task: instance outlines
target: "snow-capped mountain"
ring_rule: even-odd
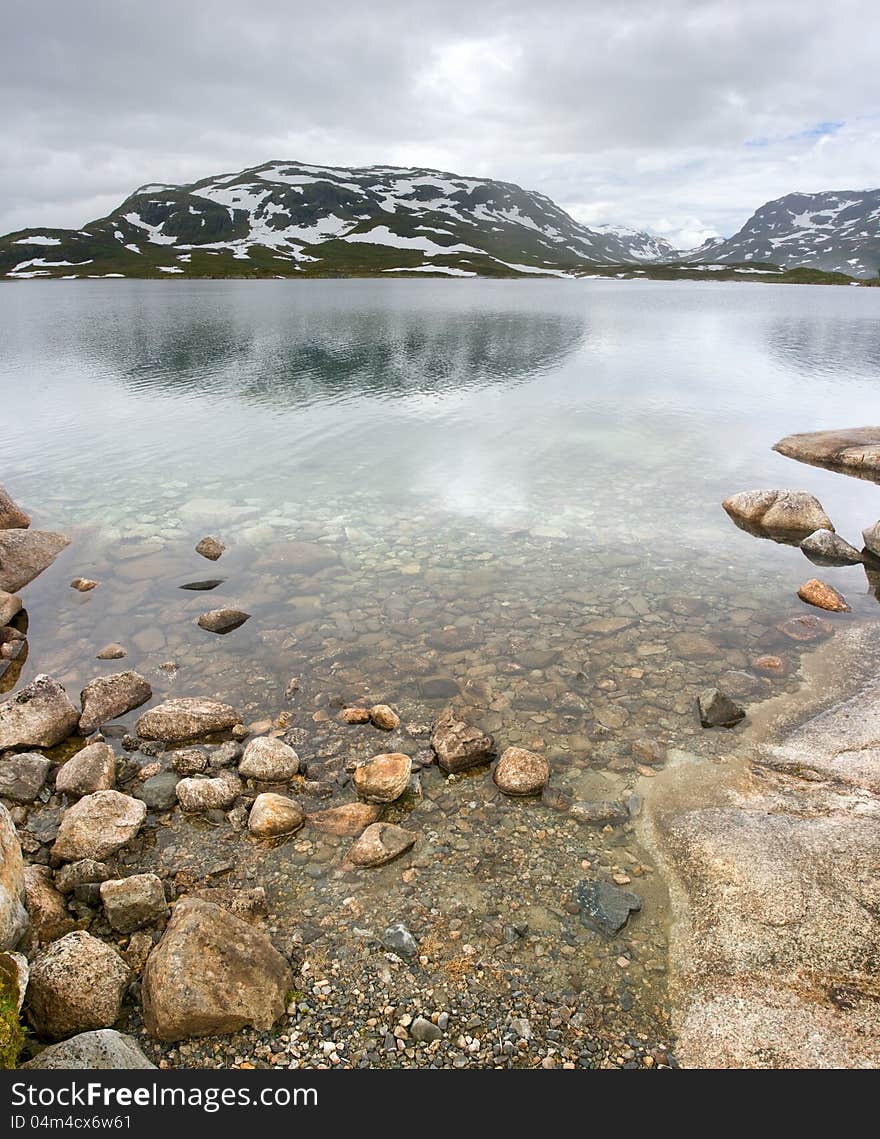
[[[677,252],[671,244],[662,238],[643,231],[638,231],[624,226],[610,225],[596,225],[593,230],[607,239],[618,263],[640,262],[665,262],[678,256]]]
[[[843,273],[855,277],[875,277],[880,269],[880,190],[864,191],[831,191],[813,194],[794,193],[764,204],[755,212],[738,233],[725,241],[709,243],[697,250],[678,256],[683,260],[710,261],[719,263],[742,262],[768,262],[784,268],[805,267]]]
[[[509,183],[426,170],[378,166],[360,169],[320,167],[296,162],[272,162],[237,173],[228,173],[181,186],[153,184],[140,187],[113,213],[76,231],[48,229],[19,231],[0,240],[0,273],[8,277],[187,276],[315,276],[423,273],[451,276],[568,275],[592,266],[644,261],[672,251],[659,238],[627,229],[583,227],[547,197]]]

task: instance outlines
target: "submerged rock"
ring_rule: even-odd
[[[111,947],[84,931],[74,931],[55,941],[33,960],[26,999],[26,1011],[29,1022],[39,1037],[55,1040],[86,1030],[112,1026],[119,1017],[124,993],[131,978],[131,972],[120,956]]]
[[[494,738],[460,719],[452,708],[447,708],[436,720],[432,732],[431,745],[437,755],[439,766],[446,772],[456,772],[487,763],[495,756]]]
[[[166,742],[181,742],[228,730],[241,721],[239,715],[231,706],[212,700],[182,697],[169,700],[145,712],[136,723],[137,734],[142,738],[160,740]]]
[[[70,583],[71,588],[83,593],[88,592],[94,589],[99,585],[98,581],[92,579],[81,577],[75,577]]]
[[[13,594],[33,580],[54,562],[59,553],[69,545],[70,540],[63,535],[50,532],[11,529],[0,531],[0,589]]]
[[[148,810],[152,812],[165,811],[172,809],[177,801],[177,789],[179,778],[176,772],[161,771],[145,779],[133,792],[134,796],[144,802]]]
[[[204,630],[223,635],[230,632],[239,627],[249,620],[251,615],[238,609],[226,607],[206,612],[198,618],[197,623]]]
[[[799,534],[802,539],[820,528],[834,531],[834,527],[819,501],[807,492],[787,490],[758,490],[739,493],[723,501],[722,506],[736,524],[754,534],[771,537],[777,535],[792,537]]]
[[[100,1029],[81,1033],[44,1049],[33,1059],[21,1065],[22,1069],[106,1070],[151,1069],[156,1067],[145,1056],[134,1038],[112,1029]]]
[[[547,759],[543,756],[519,747],[510,747],[503,752],[493,773],[493,781],[503,793],[513,796],[531,796],[540,795],[550,778],[550,768]]]
[[[16,505],[4,488],[0,485],[0,530],[21,529],[27,529],[30,524],[30,517]]]
[[[144,970],[142,986],[144,1027],[158,1040],[170,1041],[236,1031],[247,1025],[266,1031],[284,1014],[287,994],[292,986],[292,974],[287,961],[276,950],[267,936],[225,909],[210,902],[188,897],[177,903],[161,941],[151,953]]]
[[[194,550],[206,559],[214,561],[218,560],[227,547],[220,540],[215,537],[208,536],[199,541]]]
[[[342,710],[340,714],[340,719],[345,723],[349,725],[362,725],[370,722],[371,714],[369,708],[361,707],[350,707]]]
[[[299,758],[295,750],[276,738],[258,737],[247,743],[239,768],[239,773],[244,777],[266,782],[281,783],[287,782],[299,772]]]
[[[292,798],[268,792],[259,794],[255,800],[248,817],[248,831],[259,838],[275,837],[293,833],[303,826],[305,817],[301,807]]]
[[[114,789],[115,785],[116,758],[112,748],[106,743],[98,742],[87,746],[66,761],[58,771],[55,783],[56,792],[65,794],[72,797],[81,797],[98,791]]]
[[[583,881],[578,884],[573,893],[575,901],[579,908],[580,921],[585,927],[613,938],[627,923],[631,913],[640,911],[642,904],[641,898],[635,893],[601,881]]]
[[[703,691],[698,698],[698,706],[701,723],[703,727],[732,727],[744,719],[746,714],[743,708],[737,704],[728,696],[715,687]]]
[[[358,794],[368,801],[376,803],[389,803],[399,798],[406,790],[412,770],[412,759],[403,753],[384,753],[356,765],[353,775],[353,781]]]
[[[367,827],[351,847],[346,856],[346,861],[354,867],[363,868],[377,867],[393,860],[409,850],[415,843],[417,835],[391,823],[377,822]]]
[[[361,833],[365,828],[379,819],[381,808],[375,804],[358,802],[346,804],[310,814],[308,820],[311,827],[320,832],[342,837],[352,837]]]
[[[127,654],[125,648],[121,645],[117,643],[110,643],[100,650],[96,655],[96,659],[103,660],[112,660],[124,658]]]
[[[621,801],[600,801],[577,801],[572,804],[569,810],[571,816],[580,822],[595,825],[619,824],[626,821],[630,818],[630,812],[627,804]]]
[[[787,436],[774,445],[773,450],[799,461],[859,477],[880,481],[880,427],[868,427],[818,431]]]
[[[28,927],[28,916],[25,906],[25,887],[24,866],[18,834],[9,811],[0,802],[0,951],[13,949],[21,939]]]
[[[82,859],[102,860],[120,849],[137,834],[146,816],[146,805],[139,800],[114,790],[104,790],[85,796],[67,810],[62,818],[52,852],[57,859],[70,862]]]
[[[183,584],[179,588],[189,591],[210,591],[218,587],[223,584],[225,579],[207,579],[205,580],[195,581]]]
[[[89,682],[81,693],[82,713],[79,722],[80,734],[87,736],[109,721],[117,718],[147,702],[152,696],[152,688],[145,678],[135,671],[128,671],[97,678]]]
[[[823,639],[832,635],[834,626],[827,620],[813,615],[804,615],[785,620],[776,625],[777,630],[787,637],[798,642],[809,642]]]
[[[811,579],[798,589],[797,593],[799,598],[805,602],[827,611],[840,612],[850,612],[850,606],[839,592],[831,586],[817,579]]]
[[[31,683],[0,705],[0,750],[26,746],[50,748],[66,739],[77,729],[79,713],[68,697],[63,686],[48,675],[40,674]]]
[[[52,763],[44,756],[38,753],[20,753],[0,759],[0,796],[19,804],[30,804],[37,798],[45,783]]]
[[[800,542],[800,548],[808,558],[816,564],[825,565],[852,565],[861,563],[863,559],[861,553],[833,531],[826,529],[819,529],[810,534]]]

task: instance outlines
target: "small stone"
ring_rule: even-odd
[[[353,837],[359,834],[368,826],[377,821],[381,813],[381,808],[376,804],[358,802],[346,804],[309,815],[308,820],[311,827],[320,832],[334,835],[338,837]]]
[[[168,811],[174,807],[178,800],[177,793],[179,777],[176,772],[159,771],[149,775],[133,793],[138,798],[145,803],[148,810],[152,812]]]
[[[171,760],[173,770],[182,776],[202,774],[208,766],[208,756],[203,752],[196,749],[185,749],[172,753]]]
[[[248,817],[248,831],[256,837],[267,838],[290,834],[300,829],[305,821],[305,816],[300,806],[293,799],[274,793],[260,793],[255,800]]]
[[[188,591],[211,591],[223,584],[225,579],[206,579],[204,580],[194,581],[183,584],[179,588]]]
[[[500,790],[507,795],[521,797],[541,794],[550,777],[550,768],[547,759],[537,753],[518,747],[509,747],[503,752],[493,773],[493,780]]]
[[[21,529],[27,529],[30,525],[30,517],[18,507],[2,486],[0,486],[0,530]]]
[[[100,650],[96,655],[96,659],[103,660],[112,660],[124,658],[127,654],[125,648],[117,643],[110,643]]]
[[[818,499],[806,492],[787,490],[763,490],[759,491],[742,492],[727,499],[722,503],[723,508],[736,523],[746,530],[763,535],[781,534],[807,536],[819,529],[835,530]]]
[[[123,952],[123,957],[135,973],[139,975],[142,973],[149,955],[153,947],[152,937],[144,931],[136,931],[132,935],[126,948]]]
[[[382,936],[382,943],[385,948],[403,957],[415,957],[418,953],[418,945],[415,939],[404,923],[400,922],[386,928]]]
[[[218,560],[227,547],[218,539],[214,537],[208,536],[199,541],[195,548],[196,552],[207,559],[214,561]]]
[[[70,583],[70,587],[80,592],[89,592],[98,586],[99,582],[95,580],[82,577],[75,577]]]
[[[782,677],[786,675],[787,669],[785,662],[782,658],[774,655],[765,654],[752,659],[751,666],[755,671],[763,675],[771,677]]]
[[[28,752],[8,756],[0,760],[0,796],[19,804],[30,804],[36,799],[43,787],[51,767],[51,763],[42,753]]]
[[[353,781],[358,794],[369,802],[380,803],[389,803],[399,798],[407,788],[412,769],[411,757],[402,753],[384,753],[358,764],[353,772]]]
[[[285,691],[285,696],[287,700],[292,700],[299,689],[300,682],[298,677],[292,677],[287,684]]]
[[[259,737],[247,743],[239,769],[240,774],[244,777],[266,782],[281,783],[287,782],[299,772],[299,757],[293,749],[277,738]]]
[[[72,894],[80,886],[98,884],[110,878],[114,877],[114,873],[106,863],[86,858],[61,866],[55,874],[55,885],[62,895]]]
[[[85,931],[74,931],[52,943],[32,961],[26,1000],[26,1010],[29,1022],[40,1038],[55,1040],[86,1030],[112,1026],[120,1015],[123,996],[131,978],[130,970],[117,952]]]
[[[447,708],[437,719],[433,727],[431,745],[437,755],[440,768],[450,774],[490,762],[496,752],[493,738],[459,718],[452,708]]]
[[[250,614],[234,608],[221,608],[204,613],[198,619],[197,624],[203,629],[222,635],[229,633],[243,624],[250,619]]]
[[[415,843],[417,835],[393,824],[378,822],[367,827],[349,850],[346,859],[352,866],[368,868],[382,865],[398,857],[411,848]]]
[[[112,748],[106,743],[98,742],[87,746],[66,761],[57,772],[55,784],[56,792],[78,798],[98,791],[114,789],[115,784],[116,758]]]
[[[168,911],[167,903],[161,881],[154,873],[144,873],[121,879],[111,879],[103,882],[100,887],[100,895],[108,922],[115,931],[126,934],[164,919]]]
[[[94,679],[86,685],[81,694],[82,713],[78,722],[81,735],[87,736],[106,723],[117,718],[147,702],[152,696],[152,688],[145,678],[135,671],[131,670]]]
[[[574,890],[574,898],[579,907],[581,923],[588,928],[613,938],[627,923],[630,913],[640,911],[643,902],[637,894],[605,882],[581,881]]]
[[[850,607],[843,596],[835,589],[829,585],[817,579],[811,579],[798,589],[798,597],[805,602],[827,611],[840,612],[850,612]]]
[[[421,1043],[430,1043],[442,1038],[442,1031],[438,1026],[422,1016],[418,1016],[413,1021],[409,1029],[410,1034],[412,1038]]]
[[[572,804],[569,812],[572,817],[581,822],[593,825],[618,824],[625,822],[630,818],[630,813],[626,804],[620,801],[577,801]]]
[[[378,704],[371,707],[369,715],[371,721],[375,727],[388,731],[395,730],[400,726],[400,719],[396,712],[389,706],[385,704]]]
[[[53,856],[64,861],[76,861],[87,858],[99,861],[116,852],[137,834],[146,816],[146,807],[141,801],[114,790],[104,790],[85,796],[67,810],[62,818],[52,852]]]
[[[632,742],[631,749],[632,753],[640,763],[652,765],[665,763],[667,756],[666,748],[656,740],[645,738]]]
[[[215,810],[228,810],[241,790],[240,779],[226,772],[215,778],[194,777],[181,779],[176,785],[176,795],[182,809],[188,812]]]
[[[805,555],[816,564],[823,565],[852,565],[861,563],[863,559],[861,553],[833,531],[826,529],[819,529],[810,534],[800,542],[800,548]]]
[[[698,698],[698,706],[702,727],[732,727],[745,718],[746,712],[728,696],[716,688],[711,688],[703,691]]]
[[[371,714],[369,708],[357,707],[351,707],[341,710],[340,717],[343,722],[350,725],[359,725],[369,723]]]

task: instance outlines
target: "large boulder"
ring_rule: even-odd
[[[27,529],[30,524],[30,517],[17,506],[6,491],[4,487],[0,486],[0,530],[21,529]]]
[[[267,838],[290,834],[300,829],[304,825],[305,817],[300,805],[288,797],[273,793],[263,793],[258,795],[254,802],[248,817],[248,830],[254,837]]]
[[[265,934],[219,906],[196,898],[184,898],[176,905],[162,939],[149,956],[143,975],[142,990],[144,1023],[149,1033],[159,1040],[168,1041],[237,1031],[248,1024],[266,1031],[283,1015],[292,980],[290,967]]]
[[[246,746],[242,760],[239,766],[239,772],[242,776],[264,782],[281,783],[289,781],[299,770],[299,758],[294,749],[285,744],[279,739],[262,736],[250,741]]]
[[[241,721],[239,715],[231,706],[213,700],[183,697],[169,700],[147,711],[137,720],[136,727],[137,733],[141,738],[159,740],[166,742],[181,742],[228,730]]]
[[[83,748],[63,764],[56,775],[55,788],[56,792],[77,798],[103,790],[112,790],[115,786],[116,757],[111,746],[102,742],[97,742]]]
[[[21,849],[16,829],[8,810],[0,803],[0,951],[12,949],[18,944],[28,927],[28,916],[25,906],[25,890],[24,867]]]
[[[52,763],[42,754],[29,752],[9,755],[0,760],[0,796],[19,804],[30,804],[37,798],[45,783]]]
[[[132,670],[93,679],[81,692],[82,714],[79,721],[80,734],[87,736],[104,724],[146,703],[152,696],[151,686],[143,676]]]
[[[26,906],[29,914],[33,933],[40,943],[49,943],[74,930],[75,922],[68,910],[63,897],[55,887],[52,874],[48,867],[37,865],[28,865],[25,869]]]
[[[132,975],[127,965],[115,950],[85,931],[74,931],[55,941],[31,962],[30,980],[26,997],[27,1019],[39,1037],[55,1041],[82,1031],[112,1026],[119,1017],[123,997]]]
[[[160,922],[167,915],[167,904],[161,880],[153,873],[143,873],[120,879],[110,879],[101,883],[99,891],[109,925],[118,933],[129,934],[145,926]]]
[[[33,580],[48,567],[69,543],[69,539],[57,533],[16,529],[0,530],[0,589],[13,594]]]
[[[22,1069],[74,1069],[97,1070],[152,1069],[156,1066],[148,1060],[133,1037],[121,1033],[113,1029],[105,1028],[79,1034],[42,1050],[36,1057],[21,1065]]]
[[[75,861],[85,859],[100,861],[115,853],[137,834],[146,816],[147,808],[142,801],[114,790],[104,790],[85,796],[67,810],[62,818],[52,852],[53,856],[64,861]]]
[[[818,431],[787,436],[774,445],[773,450],[786,456],[809,464],[880,482],[880,427],[869,426],[860,428]]]
[[[738,526],[758,536],[796,538],[802,539],[820,528],[834,531],[834,526],[818,500],[807,492],[775,489],[743,492],[730,497],[722,503],[723,508]]]
[[[437,756],[440,767],[447,772],[456,772],[487,763],[495,756],[495,746],[493,737],[460,719],[452,708],[446,708],[435,722],[432,733],[431,744]]]
[[[358,764],[354,770],[353,777],[355,788],[359,795],[367,801],[381,804],[393,802],[404,793],[408,785],[412,769],[412,759],[403,753],[383,753]]]
[[[30,747],[50,748],[63,741],[76,731],[79,719],[79,713],[68,697],[63,686],[48,675],[40,674],[29,684],[0,705],[0,751],[7,748]]]

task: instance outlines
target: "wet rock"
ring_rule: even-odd
[[[755,534],[771,536],[775,534],[805,537],[820,529],[834,531],[834,527],[818,500],[807,492],[787,490],[761,490],[740,493],[725,500],[722,504],[723,508],[737,525]]]
[[[880,427],[862,427],[851,429],[828,430],[790,435],[775,443],[773,450],[799,461],[859,477],[866,477],[876,481],[880,480]]]
[[[364,868],[376,867],[389,862],[403,854],[415,844],[417,835],[394,824],[379,822],[369,825],[350,848],[346,857],[347,862],[355,867]]]
[[[52,852],[53,856],[63,861],[77,861],[83,859],[102,860],[120,849],[137,834],[146,816],[146,807],[142,801],[114,790],[104,790],[85,796],[67,810],[62,818]]]
[[[18,834],[8,810],[0,803],[0,951],[13,949],[21,939],[28,927],[28,916],[25,906],[25,889],[24,866]]]
[[[370,708],[350,707],[342,710],[340,714],[340,719],[345,723],[349,725],[362,725],[370,722]]]
[[[805,602],[827,611],[840,612],[850,612],[850,607],[843,596],[835,589],[829,585],[817,579],[811,579],[798,589],[798,597]]]
[[[810,534],[800,542],[800,548],[809,559],[818,565],[853,565],[863,562],[862,554],[833,531],[826,529],[819,529]]]
[[[519,747],[509,747],[503,752],[493,773],[493,780],[503,793],[513,796],[529,796],[541,794],[550,777],[550,768],[547,759],[543,756]]]
[[[0,590],[0,626],[5,626],[22,610],[22,603],[20,599],[13,594]]]
[[[654,765],[665,763],[667,756],[667,751],[664,745],[655,740],[645,737],[633,742],[631,746],[631,751],[636,760],[640,763]]]
[[[452,708],[447,708],[435,722],[432,733],[431,745],[437,755],[439,765],[444,771],[452,773],[490,762],[495,753],[495,743],[492,737],[460,719]]]
[[[187,776],[204,773],[208,765],[208,758],[207,754],[197,749],[184,749],[173,753],[171,758],[172,766],[175,772],[182,776]]]
[[[250,614],[234,608],[221,608],[203,613],[198,619],[197,623],[201,628],[214,633],[223,635],[234,630],[250,619]]]
[[[77,1069],[96,1070],[154,1069],[155,1065],[151,1063],[143,1053],[134,1038],[111,1029],[99,1029],[94,1031],[82,1033],[43,1049],[36,1057],[21,1065],[21,1069],[54,1069],[73,1070]]]
[[[206,699],[184,697],[168,700],[145,712],[136,723],[137,734],[142,738],[161,740],[165,742],[181,742],[228,730],[241,721],[239,714],[229,705]]]
[[[541,796],[543,804],[561,813],[565,813],[570,809],[572,802],[572,795],[566,790],[548,785],[544,789]]]
[[[569,814],[578,821],[593,825],[615,825],[629,820],[630,814],[627,804],[621,801],[577,801],[572,804]]]
[[[865,546],[868,552],[876,558],[880,558],[880,520],[863,531],[863,538]]]
[[[26,1000],[27,1018],[37,1035],[45,1039],[56,1040],[87,1030],[112,1026],[119,1017],[124,993],[131,978],[130,970],[120,956],[110,947],[84,931],[74,931],[55,941],[33,960]]]
[[[16,505],[4,488],[0,485],[0,530],[21,529],[27,529],[30,524],[30,517]]]
[[[12,594],[16,593],[45,570],[69,543],[70,539],[56,533],[18,529],[0,530],[0,589]]]
[[[244,777],[265,782],[280,783],[287,782],[299,772],[299,758],[295,750],[277,738],[257,737],[247,744],[239,768],[240,774]]]
[[[298,677],[294,676],[289,681],[285,690],[285,698],[289,701],[293,700],[300,687],[300,682]]]
[[[51,871],[47,867],[36,865],[28,865],[24,872],[26,906],[30,918],[32,931],[37,940],[42,943],[48,943],[65,935],[73,930],[75,923],[68,910],[63,897],[55,887]]]
[[[273,793],[261,793],[256,797],[248,817],[248,831],[256,837],[267,838],[290,834],[298,830],[303,826],[305,819],[304,813],[298,803],[288,797]]]
[[[81,577],[75,577],[70,583],[70,587],[82,593],[88,592],[94,589],[99,585],[98,581],[92,579]]]
[[[128,671],[97,678],[89,682],[81,692],[82,714],[79,721],[80,733],[86,737],[105,723],[117,718],[147,702],[152,696],[152,688],[145,678],[135,671]]]
[[[0,760],[0,796],[19,804],[30,804],[36,799],[43,787],[51,767],[51,762],[42,754],[30,752],[7,756]]]
[[[353,777],[355,788],[359,795],[371,803],[389,803],[399,798],[407,788],[412,769],[411,757],[402,753],[384,753],[358,764],[354,770]]]
[[[641,898],[635,893],[602,881],[581,881],[572,893],[579,908],[580,920],[585,927],[613,938],[627,923],[631,913],[640,911],[642,904]]]
[[[63,686],[47,675],[41,673],[31,683],[0,705],[0,750],[26,746],[49,748],[63,741],[76,730],[80,714],[69,699]]]
[[[728,696],[715,687],[703,691],[698,698],[698,706],[702,727],[731,727],[738,723],[745,718],[745,711]]]
[[[418,1016],[413,1021],[409,1030],[411,1037],[415,1040],[421,1043],[430,1043],[442,1038],[442,1031],[436,1024],[422,1016]]]
[[[193,777],[181,779],[176,786],[176,795],[182,809],[189,812],[229,809],[241,790],[241,781],[232,774],[225,772],[215,778]]]
[[[287,993],[292,987],[292,973],[286,960],[277,952],[266,935],[219,906],[194,898],[184,898],[176,905],[162,939],[150,955],[144,971],[142,992],[144,1024],[150,1035],[164,1042],[236,1031],[248,1024],[266,1031],[284,1014]]]
[[[56,776],[55,791],[73,797],[80,797],[99,791],[113,789],[115,784],[116,758],[112,748],[106,743],[99,742],[87,746],[66,761],[60,768]]]
[[[127,654],[125,648],[121,645],[117,643],[110,643],[100,650],[96,655],[96,659],[103,660],[112,660],[124,658]]]
[[[317,831],[341,837],[353,837],[361,833],[365,828],[379,819],[382,810],[378,805],[358,802],[346,804],[308,815],[309,825]]]
[[[766,696],[768,691],[767,681],[747,671],[741,670],[730,670],[719,676],[719,684],[722,690],[732,697],[738,699],[745,699],[760,698]]]
[[[291,541],[278,544],[268,551],[268,555],[281,561],[289,571],[299,574],[310,575],[339,564],[339,557],[335,550],[321,544],[302,541]]]
[[[214,561],[218,560],[227,547],[220,540],[215,537],[208,536],[199,541],[194,550],[206,559]]]
[[[210,591],[218,587],[223,584],[225,579],[207,579],[205,580],[195,581],[183,584],[179,588],[189,591]]]
[[[172,809],[178,801],[177,790],[179,779],[177,773],[163,771],[147,778],[133,791],[133,795],[144,803],[150,812],[160,812]]]
[[[109,925],[118,933],[129,934],[148,925],[152,925],[166,918],[168,908],[161,880],[154,873],[143,873],[120,879],[109,879],[100,884],[100,896]]]
[[[785,676],[787,671],[786,662],[781,658],[771,654],[764,654],[754,658],[750,662],[752,668],[757,672],[765,676],[777,678]]]
[[[235,740],[228,740],[219,745],[213,746],[208,754],[208,765],[210,769],[220,769],[228,767],[238,762],[242,756],[243,749],[240,743]]]
[[[67,895],[75,892],[79,886],[96,885],[115,876],[113,870],[106,863],[87,858],[65,864],[58,869],[55,876],[55,884],[61,895]]]
[[[377,704],[370,708],[370,719],[374,726],[383,730],[389,731],[396,730],[400,725],[400,718],[388,705],[382,704]]]
[[[785,620],[776,625],[776,629],[788,638],[798,642],[810,642],[827,638],[833,634],[833,626],[828,620],[812,615],[804,615]]]
[[[404,923],[399,922],[386,928],[382,935],[382,943],[385,948],[403,957],[415,957],[418,952],[418,943]]]
[[[451,678],[443,677],[428,677],[418,681],[418,686],[421,697],[426,700],[438,700],[455,698],[459,693],[459,684]]]

